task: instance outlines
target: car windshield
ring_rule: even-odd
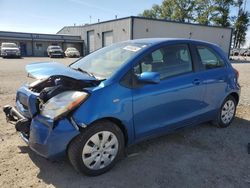
[[[101,49],[81,59],[75,63],[70,66],[71,68],[81,70],[89,73],[93,75],[99,79],[106,79],[108,78],[114,73],[126,62],[138,53],[141,49],[146,47],[147,45],[148,44],[137,43],[127,42],[123,42],[125,43],[120,43],[109,46]]]
[[[58,46],[52,46],[54,47],[50,47],[50,49],[62,49]]]
[[[68,48],[67,51],[78,51],[74,48]]]
[[[3,47],[16,48],[18,46],[16,44],[12,43],[3,43],[2,46]]]

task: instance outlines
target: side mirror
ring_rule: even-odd
[[[148,83],[156,84],[160,82],[160,74],[157,72],[144,72],[138,76],[138,80],[141,82]]]

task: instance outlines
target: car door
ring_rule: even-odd
[[[176,45],[166,45],[145,55],[133,68],[134,74],[137,76],[143,72],[159,72],[161,78],[160,83],[156,84],[144,83],[146,84],[137,83],[137,86],[132,90],[133,100],[134,123],[136,139],[138,139],[172,129],[188,125],[196,121],[196,116],[201,113],[201,109],[203,108],[203,99],[205,92],[205,88],[199,72],[195,73],[190,53],[188,44],[178,44]]]
[[[226,65],[223,60],[217,52],[211,47],[210,47],[203,45],[196,45],[196,47],[199,59],[200,59],[200,63],[203,65],[204,69],[203,73],[204,83],[206,86],[206,93],[204,99],[204,103],[208,104],[207,105],[206,111],[209,112],[213,112],[220,107],[220,104],[225,96],[225,92],[227,91],[228,83],[227,85],[228,80],[228,76],[226,68]]]

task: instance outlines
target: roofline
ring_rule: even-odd
[[[225,27],[213,25],[208,25],[196,23],[183,22],[171,20],[163,19],[149,18],[137,16],[131,16],[131,18],[140,19],[148,20],[159,21],[167,22],[172,23],[182,24],[191,25],[199,26],[208,27],[216,28],[227,29],[232,29],[232,27]]]
[[[181,42],[185,41],[183,42],[192,42],[203,43],[213,45],[219,46],[217,44],[210,42],[198,39],[181,38],[180,38],[142,38],[138,39],[128,40],[128,41],[139,42],[145,42],[149,41],[149,43],[154,44],[158,44],[168,42],[174,41],[174,42],[178,41]],[[127,42],[127,41],[123,41],[126,42]]]
[[[55,33],[57,34],[69,26],[65,26],[58,31]]]
[[[57,32],[57,34],[63,30],[63,29],[68,28],[82,28],[95,25],[107,23],[117,21],[128,19],[139,19],[148,20],[159,21],[171,23],[182,24],[198,26],[209,27],[213,28],[228,29],[234,29],[231,27],[225,27],[212,25],[208,25],[196,23],[192,23],[176,21],[163,19],[149,18],[137,16],[130,16],[126,17],[115,19],[105,21],[101,22],[99,22],[91,24],[84,25],[78,26],[65,26]]]
[[[50,34],[42,33],[37,33],[23,32],[9,31],[0,31],[0,34],[5,32],[6,33],[21,34],[37,35],[42,35],[57,36],[66,36],[79,37],[78,35],[74,35],[64,34],[56,34],[58,33],[54,34]]]
[[[82,28],[95,25],[107,23],[117,21],[128,19],[134,18],[132,17],[134,16],[130,16],[126,17],[120,18],[104,21],[91,24],[82,25],[78,26],[64,26],[62,29],[57,32],[58,33],[64,29],[67,28]]]

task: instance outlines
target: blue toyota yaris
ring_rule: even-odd
[[[28,144],[30,148],[40,155],[47,158],[55,158],[67,154],[75,169],[88,175],[99,175],[112,168],[118,159],[122,156],[124,148],[139,141],[163,134],[185,126],[197,124],[208,121],[212,121],[219,127],[226,127],[230,125],[235,115],[237,105],[239,101],[240,89],[238,82],[238,72],[233,68],[222,50],[216,45],[200,41],[184,39],[141,39],[118,43],[99,50],[79,60],[67,67],[59,63],[48,62],[28,64],[26,68],[29,76],[36,78],[35,82],[25,85],[18,89],[16,99],[16,107],[5,106],[4,111],[9,121],[14,121],[16,130],[20,132],[22,137]]]

